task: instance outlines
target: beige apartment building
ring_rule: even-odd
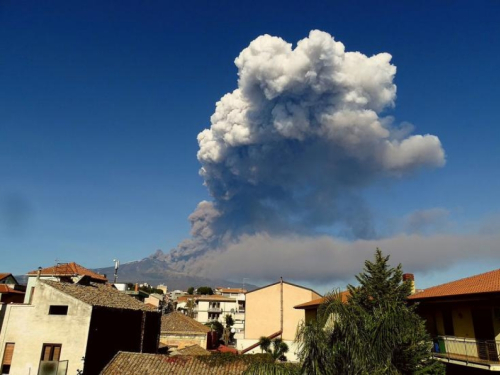
[[[287,355],[289,360],[296,360],[296,348],[294,342],[298,325],[305,320],[305,310],[293,309],[297,305],[321,298],[320,294],[309,288],[287,282],[282,280],[277,282],[246,293],[246,315],[244,333],[244,339],[238,340],[237,349],[249,353],[257,353],[261,351],[258,346],[250,348],[257,343],[262,336],[281,336],[284,341],[289,345],[290,351]]]

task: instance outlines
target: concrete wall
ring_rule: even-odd
[[[281,304],[281,284],[277,283],[246,294],[245,339],[250,339],[257,340],[262,336],[268,336],[280,330]],[[305,319],[305,314],[304,310],[294,309],[294,306],[322,297],[308,289],[302,288],[291,284],[283,283],[283,340],[294,341],[298,324]]]
[[[0,335],[0,358],[2,358],[6,343],[15,343],[15,347],[12,362],[10,374],[14,375],[37,374],[42,351],[42,347],[44,343],[62,344],[60,360],[68,360],[68,374],[76,374],[77,369],[83,369],[83,364],[81,360],[85,355],[92,308],[89,306],[46,285],[41,283],[35,286],[35,291],[31,305],[7,305],[4,321],[3,329]],[[68,305],[68,315],[48,315],[50,305]]]

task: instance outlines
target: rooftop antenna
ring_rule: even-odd
[[[114,265],[114,284],[116,284],[118,275],[118,271],[120,263],[119,260],[115,259],[113,259]]]

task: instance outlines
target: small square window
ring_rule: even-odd
[[[68,311],[68,306],[66,305],[50,305],[49,310],[49,315],[67,315]]]

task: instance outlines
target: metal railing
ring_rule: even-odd
[[[208,310],[208,312],[213,313],[221,313],[222,309],[221,311],[221,308],[215,307],[209,307]]]
[[[490,340],[478,340],[469,338],[449,336],[439,336],[434,339],[433,352],[435,357],[467,361],[482,361],[500,363],[500,359],[499,355],[500,351],[500,341]]]

